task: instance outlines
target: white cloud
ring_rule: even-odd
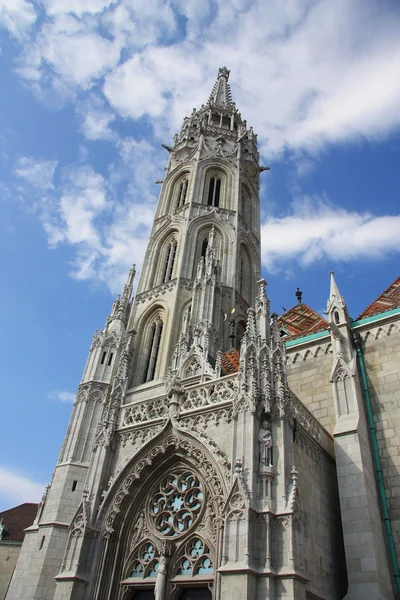
[[[17,39],[22,40],[30,28],[36,20],[37,16],[33,4],[24,0],[0,0],[0,26],[5,28]]]
[[[31,157],[20,157],[17,162],[15,173],[21,178],[34,187],[41,190],[48,190],[54,188],[53,181],[55,170],[57,166],[57,161],[45,160],[46,159],[37,160]]]
[[[48,15],[55,15],[72,13],[78,16],[82,16],[86,14],[94,14],[101,13],[106,8],[115,3],[115,0],[44,0],[43,3]]]
[[[36,89],[45,92],[48,86],[53,87],[59,94],[73,94],[79,88],[86,89],[92,86],[93,81],[101,77],[118,63],[120,52],[120,48],[118,44],[101,36],[95,32],[86,24],[73,16],[65,15],[59,15],[43,26],[34,43],[26,45],[25,50],[18,72],[23,77],[36,85]]]
[[[10,504],[11,505],[27,502],[39,502],[45,488],[45,484],[37,482],[13,469],[0,465],[0,497],[4,505]]]
[[[60,173],[61,184],[54,189],[48,183],[45,194],[41,193],[45,181],[37,176],[36,161],[32,157],[20,159],[18,163],[23,176],[34,188],[21,188],[25,205],[38,211],[51,248],[67,243],[74,250],[71,276],[79,280],[101,281],[114,293],[119,292],[134,261],[140,269],[154,216],[158,189],[148,183],[161,177],[162,171],[158,166],[165,158],[161,149],[156,149],[146,141],[126,138],[121,140],[115,139],[119,157],[110,167],[108,181],[89,165],[72,165]],[[35,185],[39,179],[43,185]]]
[[[75,399],[75,394],[67,391],[61,390],[53,390],[49,395],[49,399],[55,401],[57,401],[63,403],[74,403]]]
[[[378,259],[399,252],[398,241],[400,234],[400,216],[379,216],[363,213],[351,212],[328,203],[326,199],[305,197],[293,203],[290,214],[280,218],[269,217],[262,226],[262,262],[270,271],[277,271],[294,261],[306,266],[323,259],[333,261],[350,261],[358,259]]]
[[[115,114],[106,108],[101,100],[95,96],[93,96],[79,107],[78,112],[82,120],[82,131],[86,138],[92,140],[104,139],[107,140],[112,140],[116,139],[117,135],[110,126],[115,119]]]

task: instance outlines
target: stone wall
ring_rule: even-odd
[[[21,543],[0,543],[0,600],[4,600],[8,587],[14,571],[21,548]]]
[[[330,382],[330,376],[333,364],[331,343],[329,333],[327,336],[310,342],[295,344],[287,349],[288,383],[291,390],[331,434],[335,423],[335,416],[332,386]]]
[[[398,556],[400,556],[400,443],[399,439],[400,419],[400,329],[399,322],[388,322],[368,328],[361,328],[360,332],[364,342],[364,358],[376,429],[383,476],[393,530],[394,540]]]
[[[344,559],[343,539],[342,535],[335,463],[333,459],[326,453],[310,438],[305,441],[300,438],[306,434],[299,431],[294,447],[294,456],[296,468],[299,472],[298,479],[299,539],[298,557],[299,567],[311,581],[307,586],[307,590],[323,598],[336,599],[344,597],[347,587],[346,569]]]

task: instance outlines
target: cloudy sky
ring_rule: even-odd
[[[333,268],[353,318],[398,276],[400,224],[400,139],[400,4],[394,0],[89,0],[0,0],[0,257],[3,286],[0,300],[3,328],[0,363],[3,367],[0,450],[0,511],[23,501],[38,500],[55,464],[94,329],[101,327],[132,263],[141,264],[159,190],[155,180],[162,178],[166,155],[160,143],[170,143],[184,116],[207,100],[220,65],[229,67],[234,100],[250,126],[258,133],[262,162],[272,168],[262,175],[262,261],[273,309],[279,313],[295,304],[295,287],[302,288],[304,301],[318,311],[324,310],[329,286],[328,271]]]

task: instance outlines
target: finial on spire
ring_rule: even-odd
[[[230,86],[228,82],[230,72],[225,66],[220,68],[219,68],[217,80],[214,85],[211,93],[209,99],[209,104],[213,104],[226,107],[233,104],[232,100],[232,96]]]

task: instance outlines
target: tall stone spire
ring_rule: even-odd
[[[219,68],[217,80],[216,81],[211,92],[208,103],[211,105],[223,106],[224,107],[230,106],[233,104],[231,91],[229,83],[228,83],[230,71],[225,67]]]

